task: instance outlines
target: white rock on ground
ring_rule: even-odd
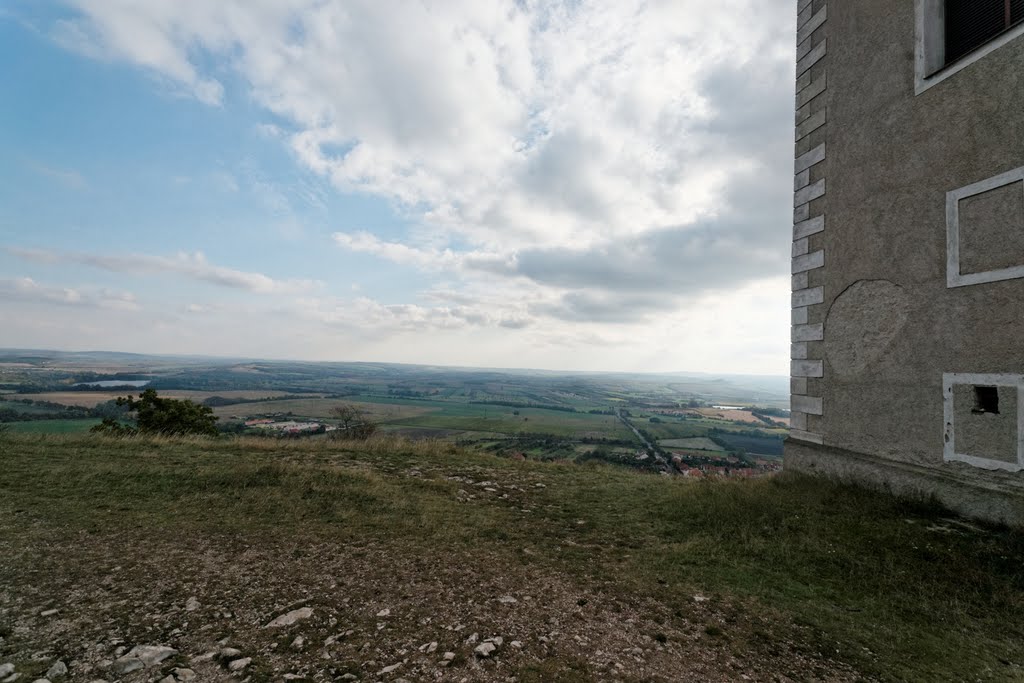
[[[21,673],[13,673],[6,677],[7,678],[0,679],[0,683],[14,683],[21,678]]]
[[[474,650],[475,654],[480,657],[489,657],[492,653],[496,651],[497,647],[496,645],[490,642],[484,642],[477,646]]]
[[[296,650],[302,650],[304,646],[305,642],[304,637],[300,635],[295,638],[291,643],[291,647]]]
[[[175,678],[183,683],[186,683],[195,679],[197,674],[192,669],[184,668],[174,668],[174,674]]]
[[[238,658],[242,654],[241,650],[235,649],[237,648],[224,647],[218,653],[221,658],[226,659],[231,659]]]
[[[58,660],[46,671],[46,678],[49,679],[59,678],[67,675],[68,671],[66,664],[62,661]]]
[[[378,675],[389,674],[397,670],[401,666],[401,662],[393,665],[387,666],[382,668]]]
[[[126,656],[133,657],[141,661],[146,668],[153,667],[166,659],[175,655],[179,652],[175,649],[167,646],[139,645],[132,648]]]
[[[252,659],[250,658],[243,658],[229,662],[228,669],[233,672],[238,672],[243,670],[251,663]]]
[[[0,680],[7,677],[14,673],[15,669],[15,665],[11,663],[0,664]]]
[[[293,625],[299,621],[310,618],[313,614],[313,610],[307,606],[299,609],[293,610],[283,615],[279,616],[266,625],[265,628],[275,628]]]
[[[376,616],[379,618],[387,617],[390,616],[390,609],[385,608],[379,611]]]
[[[197,598],[193,596],[187,599],[185,606],[185,611],[194,611],[200,608],[200,604]]]
[[[40,615],[43,617],[48,617],[53,616],[59,613],[59,609],[53,608],[55,609],[49,609],[41,612]]]

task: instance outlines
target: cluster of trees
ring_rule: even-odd
[[[10,406],[0,407],[0,423],[51,419],[58,418],[85,418],[93,416],[91,409],[74,406],[67,406],[51,402],[28,399],[10,399],[10,404],[22,404],[26,406],[24,410]],[[28,408],[37,408],[34,411]]]

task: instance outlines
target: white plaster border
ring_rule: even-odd
[[[952,64],[943,66],[945,59],[944,45],[945,17],[943,0],[915,0],[916,24],[915,94],[919,95],[935,85],[952,76],[1001,47],[1024,35],[1024,23],[1013,27],[979,47]]]
[[[964,199],[982,194],[993,190],[1020,182],[1024,193],[1024,166],[1007,172],[946,193],[947,250],[947,287],[950,288],[1020,278],[1024,277],[1024,264],[1001,269],[965,274],[960,273],[960,243],[959,204]]]
[[[1024,470],[1024,375],[1007,374],[943,373],[944,438],[944,462],[963,462],[986,470],[1005,470],[1013,472]],[[1018,450],[1016,463],[1002,461],[956,453],[955,442],[954,394],[953,387],[958,385],[972,385],[1011,387],[1017,388],[1017,402],[1018,406],[1017,425]]]

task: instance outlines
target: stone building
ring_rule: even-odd
[[[932,493],[944,504],[972,516],[1024,525],[1024,0],[798,0],[794,222],[792,250],[792,433],[786,445],[785,468],[871,483],[901,493]]]

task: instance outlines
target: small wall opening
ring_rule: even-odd
[[[977,385],[973,387],[974,391],[974,406],[971,413],[978,414],[999,414],[999,396],[998,387],[994,386],[981,386]]]

